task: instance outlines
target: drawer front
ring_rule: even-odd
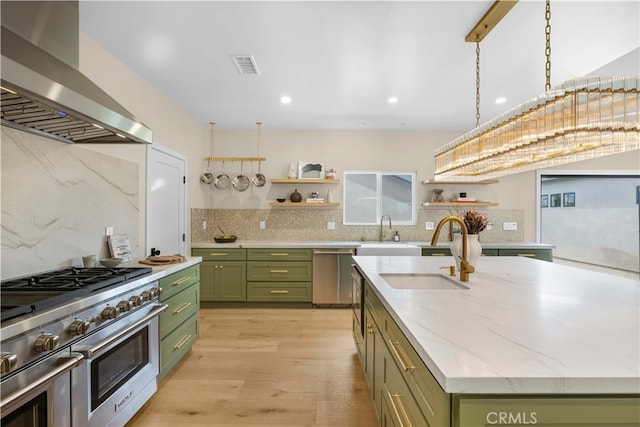
[[[398,370],[403,377],[427,420],[431,426],[449,426],[449,395],[445,393],[431,374],[393,319],[385,312],[384,319],[384,329],[383,334],[390,356]]]
[[[221,248],[213,248],[209,249],[205,248],[193,248],[192,251],[192,256],[200,256],[203,260],[210,261],[244,261],[246,258],[246,249],[234,248],[225,249]]]
[[[485,256],[499,256],[499,249],[489,249],[483,248],[482,251],[482,255]]]
[[[199,321],[198,315],[194,315],[167,336],[161,340],[160,371],[159,379],[163,377],[188,353],[198,336]]]
[[[159,280],[159,284],[162,291],[161,296],[161,300],[163,302],[180,291],[195,283],[200,282],[200,265],[197,264],[167,276]]]
[[[423,247],[422,250],[422,256],[452,256],[451,252],[449,248],[427,248]]]
[[[247,282],[247,301],[256,302],[312,302],[312,288],[310,282],[284,282],[280,283],[276,282]]]
[[[365,303],[370,311],[373,319],[378,327],[382,327],[383,321],[383,317],[384,309],[382,303],[371,288],[367,282],[364,289],[365,295]]]
[[[517,256],[533,258],[547,261],[552,262],[552,254],[551,249],[499,249],[499,256]]]
[[[172,296],[164,302],[169,306],[160,316],[160,334],[161,338],[167,335],[193,315],[198,312],[199,306],[199,286],[195,284]]]
[[[247,281],[312,281],[312,262],[278,262],[256,261],[247,261]]]
[[[382,425],[402,427],[407,426],[417,427],[434,426],[445,427],[440,424],[429,424],[425,419],[419,408],[418,404],[402,379],[400,374],[391,360],[385,370],[385,380],[381,387],[380,398],[382,405]]]
[[[279,248],[275,249],[263,248],[257,248],[251,249],[247,249],[247,259],[251,261],[312,261],[312,249],[290,248]]]

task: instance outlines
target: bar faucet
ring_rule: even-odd
[[[390,231],[392,229],[392,225],[391,218],[389,214],[384,214],[381,216],[380,223],[380,228],[379,237],[379,241],[382,241],[383,239],[383,227],[382,229],[383,220],[385,216],[388,218],[389,223],[389,227]]]
[[[463,236],[462,239],[462,254],[460,258],[460,281],[469,281],[469,274],[475,271],[474,267],[468,263],[467,256],[467,239],[468,233],[464,221],[456,216],[451,215],[444,218],[438,223],[435,229],[433,237],[431,242],[431,246],[435,246],[437,242],[442,226],[449,221],[457,222],[461,227]]]

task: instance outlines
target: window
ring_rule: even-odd
[[[387,214],[392,218],[393,225],[416,225],[416,171],[402,172],[350,171],[344,171],[344,213],[343,224],[348,225],[363,225],[378,224],[382,215]]]

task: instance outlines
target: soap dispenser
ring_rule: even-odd
[[[399,242],[400,241],[400,237],[398,231],[395,231],[395,233],[393,237],[393,239],[395,242]]]

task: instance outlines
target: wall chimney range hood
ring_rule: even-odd
[[[68,143],[152,143],[152,131],[66,60],[59,59],[66,55],[55,55],[40,46],[48,44],[56,46],[56,25],[49,25],[48,33],[42,38],[42,28],[35,28],[36,23],[46,21],[60,21],[57,28],[65,27],[68,34],[62,34],[57,45],[75,50],[68,55],[77,59],[78,41],[78,15],[77,2],[19,2],[3,1],[1,37],[1,113],[2,125]],[[31,42],[30,34],[39,34],[44,42],[39,46]],[[65,4],[63,20],[59,11],[51,11],[51,7]],[[18,24],[23,28],[31,26],[32,28],[17,34]],[[74,40],[70,48],[68,41],[70,37]],[[70,36],[68,28],[76,32]],[[26,18],[30,13],[34,18]],[[23,7],[29,8],[26,14]],[[54,27],[53,34],[50,27]]]

